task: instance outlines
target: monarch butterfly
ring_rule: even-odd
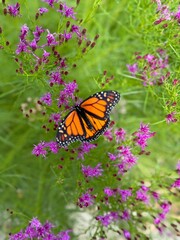
[[[109,90],[110,91],[104,91],[93,94],[78,105],[74,107],[72,111],[71,110],[61,123],[58,128],[56,139],[60,147],[65,147],[71,143],[76,141],[87,142],[93,141],[99,137],[99,135],[103,134],[109,125],[110,121],[109,115],[114,106],[118,103],[120,99],[120,95],[118,92]]]

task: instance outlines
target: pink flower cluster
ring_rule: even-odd
[[[178,21],[176,22],[180,23],[180,6],[179,6],[177,11],[173,12],[170,9],[168,5],[162,4],[161,0],[154,0],[154,1],[157,5],[157,13],[159,17],[154,23],[156,25],[161,24],[159,23],[164,23],[163,26],[163,27],[167,27],[168,26],[168,22],[173,21]]]
[[[131,65],[127,64],[128,71],[135,77],[136,76],[141,79],[144,86],[153,85],[162,85],[166,79],[168,79],[170,75],[168,68],[168,57],[165,51],[161,49],[157,50],[157,55],[147,54],[143,56],[138,53],[136,53],[136,57],[137,63],[135,63]]]
[[[33,218],[28,225],[25,230],[21,230],[20,232],[14,234],[10,234],[10,240],[18,240],[35,239],[54,240],[56,239],[61,240],[70,240],[70,238],[69,233],[73,231],[71,230],[61,231],[55,235],[52,231],[52,228],[54,228],[54,225],[51,223],[47,221],[44,225],[36,218]]]

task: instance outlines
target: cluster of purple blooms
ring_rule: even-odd
[[[157,86],[163,85],[165,81],[167,81],[170,77],[169,67],[168,61],[168,57],[165,51],[161,49],[160,49],[158,50],[157,51],[157,55],[147,54],[143,56],[138,53],[136,53],[136,57],[137,63],[135,63],[131,65],[127,64],[128,71],[132,74],[132,76],[136,77],[136,76],[141,79],[144,86],[148,86],[159,85]],[[173,111],[168,114],[165,117],[167,123],[172,123],[177,122],[176,113],[177,112]],[[170,110],[169,111],[173,110],[177,103],[175,102],[169,103],[171,102],[167,102],[166,106],[168,106]],[[179,79],[174,79],[171,83],[175,88],[178,83],[179,83]]]
[[[168,70],[168,56],[164,50],[160,49],[158,50],[157,51],[157,55],[147,54],[143,56],[138,53],[136,53],[136,59],[138,62],[131,65],[128,64],[127,67],[129,71],[133,76],[137,76],[141,79],[144,86],[153,85],[162,85],[167,78],[169,78],[170,74]]]
[[[179,177],[177,178],[171,186],[173,188],[175,188],[180,189],[180,161],[179,159],[177,166],[176,165],[176,170],[178,174]]]
[[[173,12],[170,9],[168,5],[162,4],[161,0],[154,0],[154,1],[157,5],[157,12],[159,16],[159,18],[153,23],[156,25],[161,24],[159,23],[163,23],[163,26],[164,28],[168,26],[168,22],[171,21],[177,21],[178,25],[180,22],[180,6],[179,6],[177,11]]]
[[[51,223],[47,221],[45,222],[47,223],[43,224],[36,218],[33,218],[28,225],[25,230],[21,230],[21,231],[15,234],[10,234],[10,236],[9,240],[21,240],[34,239],[53,240],[70,240],[70,238],[69,233],[73,231],[72,230],[68,230],[59,232],[58,234],[54,234],[52,231],[52,228],[54,228],[54,225]]]

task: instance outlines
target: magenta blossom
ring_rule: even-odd
[[[78,149],[78,158],[83,160],[84,158],[84,154],[85,154],[89,153],[91,149],[93,149],[97,147],[95,144],[87,143],[89,142],[86,142],[82,143],[80,147]]]
[[[150,132],[150,131],[148,123],[147,125],[142,123],[141,122],[139,130],[132,135],[136,136],[134,140],[136,144],[136,145],[140,146],[143,151],[147,146],[147,140],[155,135],[155,132]]]
[[[75,16],[75,14],[73,8],[68,7],[65,3],[61,3],[60,5],[60,9],[56,11],[63,13],[62,14],[68,18],[71,18],[76,19]]]
[[[15,17],[20,15],[20,5],[21,4],[17,3],[14,5],[8,5],[7,10],[7,14],[8,12],[11,16]]]
[[[54,3],[57,3],[59,1],[57,0],[41,0],[44,2],[48,3],[50,7],[54,7]]]
[[[47,152],[44,148],[45,148],[46,144],[45,146],[45,142],[41,142],[37,145],[34,145],[34,147],[32,151],[32,155],[33,154],[37,156],[42,155],[44,158],[46,156]]]
[[[47,93],[39,99],[47,105],[50,106],[52,103],[51,93],[49,92]]]
[[[97,166],[93,168],[90,166],[86,166],[82,165],[82,171],[85,177],[91,177],[89,178],[97,177],[101,176],[103,171],[102,166],[101,168],[101,163],[100,163],[98,164],[97,165]]]
[[[94,196],[87,192],[84,194],[83,193],[81,197],[79,197],[77,205],[81,208],[88,207],[94,204]]]
[[[137,63],[135,63],[131,65],[127,64],[128,71],[133,75],[131,76],[136,76],[134,75],[138,72],[138,68]]]
[[[122,128],[119,128],[119,129],[115,131],[116,141],[118,143],[125,140],[126,131]]]
[[[37,145],[34,145],[34,147],[32,151],[32,155],[33,154],[37,156],[42,155],[44,158],[47,154],[47,147],[52,153],[56,154],[58,151],[58,144],[56,142],[50,141],[52,142],[41,142]]]
[[[112,188],[107,187],[105,188],[104,189],[104,193],[109,197],[116,195],[115,194],[114,190],[110,189]]]
[[[60,72],[53,72],[50,74],[50,78],[51,76],[49,83],[50,81],[50,85],[55,84],[61,85],[65,83],[64,82],[62,79],[61,74]]]
[[[119,218],[119,216],[117,212],[111,212],[107,214],[102,216],[98,216],[97,215],[96,220],[100,221],[102,225],[106,227],[112,223],[113,222],[118,220]]]
[[[179,189],[180,189],[180,178],[178,178],[178,180],[177,178],[171,186],[172,187]]]
[[[175,117],[175,112],[172,112],[166,115],[166,121],[168,124],[171,123],[177,122],[177,119]]]
[[[132,197],[132,190],[130,189],[124,190],[126,189],[122,190],[124,189],[118,189],[118,193],[121,195],[121,199],[123,202],[127,201],[127,200],[131,195]]]
[[[123,231],[124,237],[128,240],[132,239],[131,238],[131,236],[130,232],[124,229]]]
[[[155,217],[154,223],[158,225],[159,224],[166,219],[166,216],[169,211],[170,211],[171,205],[171,204],[167,202],[164,202],[160,205],[162,210],[161,213],[160,212],[156,218]]]
[[[142,201],[147,204],[149,203],[149,195],[147,194],[149,190],[150,189],[145,186],[143,184],[140,189],[137,191],[136,192],[136,199]]]
[[[52,115],[51,113],[50,120],[53,120],[51,121],[55,122],[55,124],[59,124],[60,120],[60,114],[58,113],[53,113]]]
[[[29,26],[28,28],[26,24],[24,24],[21,28],[20,40],[23,41],[25,40],[26,36],[27,36],[29,31]]]
[[[126,220],[126,221],[130,219],[130,215],[128,210],[125,210],[122,212],[121,219]]]
[[[42,15],[47,12],[48,12],[48,9],[46,8],[39,8],[38,10],[40,15]]]
[[[36,218],[33,218],[28,225],[24,231],[22,230],[19,232],[15,234],[10,234],[10,240],[20,240],[33,239],[56,240],[54,239],[63,240],[70,240],[69,232],[72,232],[72,230],[68,230],[60,232],[56,235],[52,232],[52,228],[54,228],[54,225],[51,223],[47,221],[46,222],[44,225]]]

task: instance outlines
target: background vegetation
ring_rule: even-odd
[[[169,69],[172,74],[170,82],[175,78],[179,79],[179,43],[173,36],[178,33],[179,24],[170,22],[167,28],[154,24],[158,17],[156,10],[157,4],[152,1],[140,0],[119,0],[107,1],[90,0],[81,2],[75,9],[78,18],[83,19],[82,26],[87,29],[87,35],[91,40],[97,33],[101,37],[96,41],[96,46],[87,53],[73,60],[78,66],[70,71],[69,78],[76,79],[79,86],[78,97],[85,98],[91,94],[102,89],[101,82],[104,78],[103,73],[106,69],[108,77],[113,75],[114,79],[104,88],[116,90],[121,93],[121,101],[112,115],[118,127],[124,128],[127,132],[132,133],[138,129],[140,122],[149,123],[152,131],[157,133],[155,137],[150,140],[148,149],[151,153],[150,157],[140,158],[138,163],[130,173],[128,179],[131,183],[136,180],[150,180],[155,179],[157,185],[161,183],[170,185],[175,178],[173,174],[179,157],[180,126],[178,122],[167,124],[165,118],[169,110],[165,103],[174,95],[179,95],[178,90],[172,90],[168,84],[161,86],[150,86],[144,87],[140,78],[131,76],[126,65],[136,62],[134,52],[140,52],[142,56],[149,53],[156,55],[157,49],[162,48],[166,51],[169,57]],[[42,129],[44,119],[40,116],[36,116],[34,120],[24,117],[20,109],[22,103],[28,102],[28,98],[40,98],[47,90],[40,80],[36,81],[29,76],[24,76],[16,74],[17,67],[12,54],[18,42],[20,28],[24,23],[31,24],[38,7],[43,5],[41,1],[22,1],[21,10],[27,13],[17,18],[3,15],[3,4],[1,4],[0,25],[6,38],[10,42],[10,46],[0,51],[0,73],[1,77],[0,88],[1,105],[0,128],[1,153],[0,176],[0,237],[5,238],[9,232],[19,230],[24,227],[31,218],[37,216],[43,222],[47,219],[56,224],[61,229],[68,229],[73,227],[73,212],[79,212],[72,204],[76,202],[78,194],[77,189],[80,178],[79,169],[82,160],[71,160],[69,152],[60,152],[56,155],[52,154],[46,158],[36,158],[32,153],[33,145],[44,139],[49,141],[54,139],[55,132],[47,133]],[[90,162],[102,154],[108,143],[101,136],[97,141],[99,145],[94,154],[89,154],[86,159]],[[57,25],[55,17],[51,11],[47,17],[43,16],[41,21],[50,28],[52,33],[56,31]],[[179,218],[179,203],[175,197],[166,197],[174,203],[169,216],[171,218]],[[164,1],[164,4],[169,4],[173,12],[178,9],[177,1]],[[62,157],[66,163],[64,172],[60,173],[58,166]],[[66,2],[70,6],[76,6],[75,0]],[[13,1],[5,1],[9,4],[16,3]],[[72,44],[71,55],[75,51]],[[72,145],[77,147],[79,143]],[[110,145],[109,150],[114,146]],[[34,103],[30,102],[30,106]]]

